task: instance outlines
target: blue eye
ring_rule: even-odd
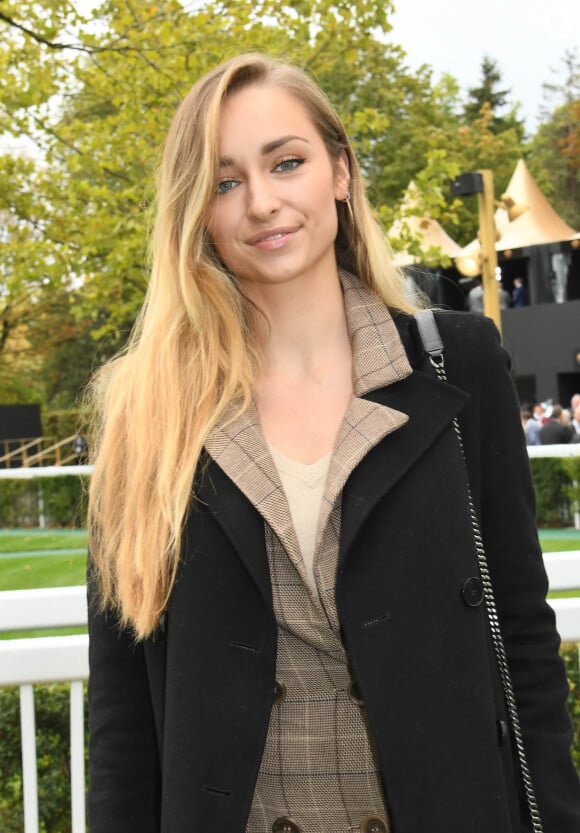
[[[289,158],[284,160],[277,164],[274,170],[282,172],[286,172],[291,171],[303,164],[305,160],[301,158]]]
[[[238,183],[234,180],[225,180],[218,183],[217,188],[216,187],[217,192],[221,194],[226,193],[234,189]]]

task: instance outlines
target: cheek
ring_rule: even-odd
[[[218,251],[226,244],[227,240],[231,238],[231,233],[230,224],[228,221],[228,212],[220,205],[218,206],[213,206],[208,213],[206,221],[206,228],[210,239]]]

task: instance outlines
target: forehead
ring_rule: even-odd
[[[259,146],[286,135],[296,135],[304,137],[309,141],[322,141],[308,111],[296,94],[291,91],[269,83],[257,83],[246,86],[226,97],[221,110],[219,131],[220,153],[227,155],[237,147],[245,150]]]

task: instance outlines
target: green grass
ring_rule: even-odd
[[[2,530],[0,534],[0,591],[81,585],[85,583],[86,565],[87,535],[85,530]],[[85,627],[66,628],[8,632],[0,635],[0,639],[9,639],[25,637],[68,635],[87,632]]]
[[[543,552],[555,552],[575,550],[580,550],[580,530],[570,529],[539,529],[539,537]]]
[[[74,550],[86,550],[87,544],[87,534],[85,530],[2,530],[0,534],[0,553],[8,553]]]
[[[580,550],[580,530],[566,530],[539,530],[539,536],[542,550],[545,553]],[[548,598],[567,598],[580,596],[580,589],[576,590],[563,590],[550,592]]]
[[[86,562],[86,552],[79,553],[39,556],[27,556],[26,554],[14,556],[0,556],[0,591],[9,590],[31,589],[45,587],[55,587],[79,585],[85,583]]]

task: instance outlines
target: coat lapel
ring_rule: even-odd
[[[266,554],[264,526],[263,518],[250,501],[212,457],[208,456],[203,468],[203,475],[196,491],[196,496],[200,503],[206,506],[221,526],[230,543],[239,555],[269,608],[273,607],[268,562]]]
[[[388,435],[364,458],[352,473],[344,488],[341,548],[340,557],[342,561],[348,553],[362,525],[377,504],[411,467],[415,465],[450,425],[469,397],[465,392],[450,384],[444,384],[427,372],[415,371],[412,375],[393,385],[369,393],[366,398],[385,406],[398,410],[408,415],[408,421],[398,430]],[[427,481],[424,488],[430,488]]]
[[[306,580],[306,573],[286,496],[276,467],[264,438],[255,404],[251,404],[242,414],[236,414],[233,408],[211,432],[205,444],[206,449],[230,482],[228,491],[236,487],[261,520],[260,556],[266,558],[264,521],[281,542],[299,574]],[[253,575],[255,571],[254,555],[246,552],[245,520],[242,503],[238,503],[236,512],[229,511],[227,518],[214,512],[215,499],[208,504],[219,522],[229,526],[232,542],[248,568],[254,563]],[[220,482],[222,488],[224,484],[223,476]]]

